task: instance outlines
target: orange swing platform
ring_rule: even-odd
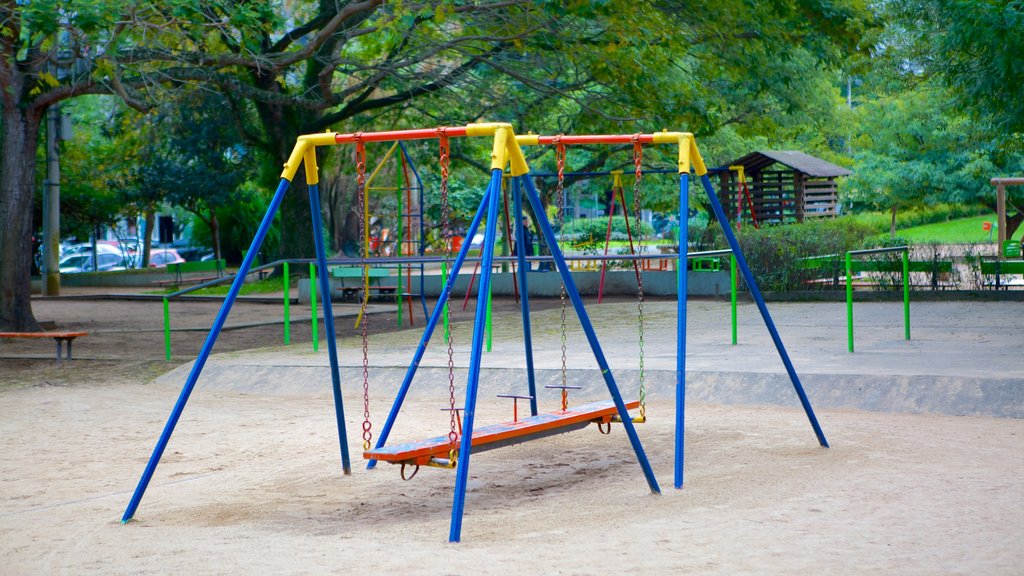
[[[606,400],[579,405],[563,411],[541,414],[517,420],[485,426],[474,430],[471,444],[472,454],[581,429],[593,422],[603,425],[612,422],[617,415],[617,410],[612,400]],[[395,464],[428,465],[435,459],[448,459],[450,447],[449,438],[445,435],[414,442],[381,447],[364,452],[363,459],[389,462]],[[640,401],[626,402],[627,410],[638,408]]]

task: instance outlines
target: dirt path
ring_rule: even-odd
[[[908,574],[1019,574],[1024,561],[1024,419],[818,409],[831,449],[820,448],[799,408],[691,402],[686,410],[686,489],[672,488],[674,411],[670,393],[654,393],[639,434],[662,487],[661,496],[651,495],[621,428],[604,437],[591,429],[473,456],[462,544],[447,545],[453,478],[448,470],[424,469],[412,482],[403,482],[391,465],[367,472],[360,464],[361,391],[345,384],[349,448],[356,465],[351,477],[340,474],[338,439],[324,365],[326,353],[309,351],[308,324],[296,326],[293,346],[281,350],[279,325],[226,330],[211,362],[234,369],[233,380],[210,380],[193,396],[132,524],[118,522],[182,384],[174,373],[152,379],[172,367],[190,361],[205,334],[202,330],[175,332],[175,363],[163,362],[160,302],[74,301],[37,302],[39,317],[93,332],[75,349],[82,357],[71,367],[55,368],[48,346],[0,341],[0,573],[21,574],[315,574],[353,571],[449,574],[592,574],[627,570],[643,574],[885,573]],[[998,306],[919,307],[919,341],[904,342],[886,305],[862,307],[857,318],[867,327],[856,356],[846,353],[843,325],[830,305],[801,307],[777,306],[780,328],[801,367],[817,357],[821,379],[847,366],[892,382],[897,393],[908,376],[932,378],[939,373],[1004,382],[1010,403],[1020,401],[1023,384],[1015,345],[1023,335]],[[734,369],[779,371],[762,365],[763,337],[745,312],[739,350],[731,350],[718,305],[693,306],[693,370],[722,365],[721,354],[738,354]],[[448,426],[434,382],[409,402],[395,429],[395,442],[434,435]],[[417,332],[394,332],[394,316],[374,315],[375,373],[406,356]],[[515,303],[500,302],[491,372],[498,372],[522,351],[509,319]],[[613,359],[628,359],[632,345],[614,335],[635,330],[622,311],[608,306],[598,316]],[[208,326],[217,305],[194,303],[172,312],[181,328]],[[232,322],[272,320],[280,307],[240,303]],[[507,420],[509,409],[488,391],[477,412],[481,422]],[[294,382],[251,369],[262,364],[308,366],[317,376],[292,369]],[[559,334],[549,326],[538,331],[538,348],[550,352]],[[390,399],[383,391],[371,406],[378,425]],[[665,342],[651,347],[651,363],[668,362],[659,346],[673,347]],[[338,326],[349,346],[357,334],[348,321]],[[534,303],[539,319],[558,312],[542,301]],[[664,318],[652,314],[652,342],[663,328]]]

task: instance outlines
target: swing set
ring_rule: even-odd
[[[699,178],[821,447],[829,447],[716,195],[692,134],[677,132],[623,135],[515,135],[510,124],[490,123],[457,127],[343,134],[330,132],[299,137],[268,209],[170,415],[121,520],[131,521],[239,292],[246,275],[297,170],[303,166],[313,215],[312,226],[317,261],[321,270],[327,269],[319,206],[319,176],[315,149],[322,146],[355,145],[357,164],[357,187],[361,204],[365,193],[366,143],[437,139],[440,148],[442,228],[448,236],[448,177],[451,138],[492,138],[490,181],[466,235],[472,239],[485,221],[480,263],[479,294],[489,294],[494,264],[499,208],[505,169],[509,170],[515,217],[516,256],[499,260],[516,262],[520,271],[527,270],[522,219],[524,199],[531,208],[562,284],[562,381],[560,386],[561,409],[541,415],[538,408],[530,319],[528,273],[518,274],[528,394],[513,396],[513,421],[477,427],[476,412],[481,370],[487,298],[477,298],[463,408],[456,407],[452,332],[446,334],[449,374],[449,434],[411,443],[387,445],[389,438],[436,327],[444,320],[449,328],[448,305],[456,279],[469,256],[470,244],[465,242],[456,254],[448,241],[443,263],[446,274],[442,291],[426,325],[375,445],[369,411],[368,347],[365,324],[362,337],[364,414],[362,432],[364,458],[372,469],[378,460],[396,463],[403,467],[429,465],[454,469],[455,481],[449,541],[460,541],[471,456],[478,452],[584,428],[594,421],[604,433],[610,432],[612,422],[621,423],[651,492],[661,491],[634,425],[646,421],[643,375],[643,277],[638,266],[639,357],[641,374],[639,400],[625,402],[542,205],[521,146],[553,146],[559,169],[557,192],[561,208],[566,149],[575,145],[632,145],[635,170],[634,215],[639,226],[643,146],[674,145],[678,147],[680,237],[685,239],[691,167]],[[568,406],[568,391],[577,387],[566,384],[566,315],[569,304],[576,314],[610,399],[572,407]],[[687,244],[681,242],[677,257],[677,328],[675,448],[675,488],[683,487],[687,268]],[[343,474],[351,474],[351,468],[328,275],[319,274],[337,429]],[[529,417],[518,418],[518,400],[529,400]],[[648,255],[614,255],[615,259],[648,259]],[[364,258],[364,270],[373,262]],[[639,408],[637,418],[629,413]]]

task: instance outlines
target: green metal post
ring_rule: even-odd
[[[450,319],[449,315],[450,311],[448,302],[446,300],[445,304],[443,318],[445,343],[450,341],[450,327],[449,325]],[[446,286],[448,279],[447,263],[443,261],[441,265],[442,279],[442,286]]]
[[[311,262],[309,265],[310,285],[311,323],[313,349],[315,353],[319,347],[318,328],[317,301],[316,288],[316,283],[317,273],[316,264]]]
[[[909,250],[903,250],[903,288],[904,310],[905,337],[906,341],[911,339],[910,326],[910,289],[909,266]]]
[[[283,339],[284,345],[290,345],[290,281],[289,262],[283,262],[283,295],[284,330]]]
[[[164,331],[165,357],[166,361],[171,361],[171,345],[170,330],[169,307],[169,301],[166,295],[163,299],[163,321]]]
[[[731,300],[731,333],[732,345],[736,345],[738,341],[737,312],[737,280],[738,270],[735,255],[730,254],[730,278]]]
[[[486,326],[486,352],[491,352],[492,348],[492,338],[493,334],[492,327],[492,303],[491,292],[488,290],[487,299]]]
[[[848,352],[854,353],[854,339],[853,316],[853,297],[852,274],[852,257],[849,251],[845,254],[846,277],[847,316],[848,340]]]

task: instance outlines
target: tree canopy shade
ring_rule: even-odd
[[[167,99],[166,91],[202,87],[222,92],[232,113],[255,122],[241,122],[243,140],[283,162],[298,135],[343,126],[345,130],[464,123],[482,119],[503,119],[527,126],[542,118],[548,130],[647,130],[682,127],[707,135],[724,126],[746,126],[756,134],[772,130],[802,110],[827,111],[828,91],[804,89],[826,86],[824,71],[855,47],[869,17],[864,0],[790,0],[750,3],[744,0],[681,2],[653,0],[520,0],[417,2],[286,0],[263,2],[168,0],[26,0],[0,3],[0,119],[4,131],[0,156],[0,329],[35,328],[29,302],[32,187],[40,122],[48,106],[85,93],[114,93],[134,108],[145,109]],[[310,254],[311,239],[303,228],[284,226],[281,238],[281,255]],[[308,221],[308,202],[300,180],[281,208],[284,222]]]

